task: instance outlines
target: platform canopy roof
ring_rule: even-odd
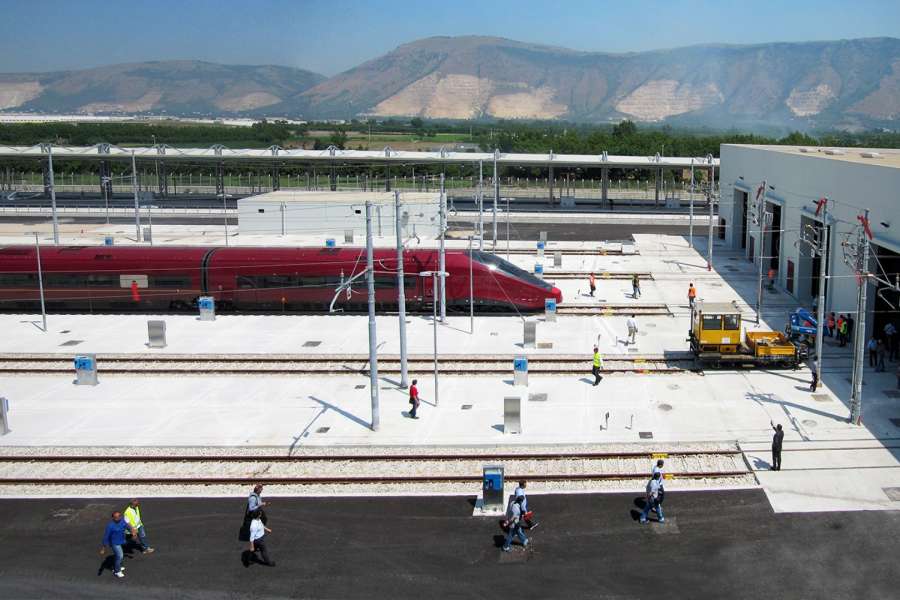
[[[92,160],[131,159],[132,154],[138,159],[162,159],[167,162],[208,160],[212,162],[255,161],[273,159],[283,162],[397,163],[402,164],[473,164],[481,161],[490,165],[496,160],[499,165],[534,166],[595,167],[684,169],[692,167],[719,167],[719,159],[711,157],[622,156],[603,153],[598,155],[513,153],[492,152],[414,151],[397,151],[388,147],[381,150],[343,150],[333,147],[323,150],[287,149],[275,146],[264,149],[234,149],[219,145],[203,148],[176,148],[168,145],[128,148],[110,144],[98,144],[91,146],[68,146],[42,144],[31,146],[0,146],[0,158],[45,158],[51,151],[54,158]]]

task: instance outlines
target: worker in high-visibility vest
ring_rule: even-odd
[[[129,506],[124,510],[123,515],[126,522],[131,526],[132,534],[132,541],[139,546],[142,553],[153,553],[155,550],[147,544],[146,532],[141,517],[140,504],[137,498],[131,500]]]
[[[691,283],[689,283],[688,296],[689,305],[693,310],[694,306],[696,297],[696,289],[691,281]]]
[[[600,374],[603,364],[602,357],[597,346],[593,347],[593,358],[592,373],[595,378],[594,386],[597,386],[603,378]]]

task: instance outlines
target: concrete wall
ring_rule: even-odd
[[[747,193],[751,219],[754,212],[757,189],[764,179],[773,189],[767,189],[766,197],[771,207],[776,204],[782,206],[780,253],[778,264],[777,285],[786,292],[788,285],[788,260],[793,264],[794,278],[791,295],[808,306],[812,305],[811,293],[812,261],[808,250],[798,243],[803,226],[821,222],[815,216],[816,200],[823,196],[829,198],[830,225],[829,264],[826,310],[843,313],[856,311],[858,285],[852,269],[845,263],[842,245],[848,234],[855,234],[858,215],[866,208],[870,209],[870,220],[875,244],[893,251],[900,251],[900,168],[881,165],[874,158],[871,164],[845,161],[803,154],[796,148],[787,153],[760,147],[733,145],[721,145],[721,196],[720,215],[727,220],[726,245],[734,250],[741,250],[741,222],[745,217],[741,204],[742,193]],[[749,256],[751,242],[758,249],[759,224],[751,223],[748,228],[750,241],[743,255]],[[881,226],[881,222],[889,223],[890,227]],[[859,151],[848,149],[847,154]],[[868,292],[874,295],[871,284]]]

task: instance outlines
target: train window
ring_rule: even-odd
[[[237,276],[236,279],[237,287],[240,289],[254,289],[258,286],[256,286],[255,278],[246,276]]]
[[[21,286],[33,286],[37,285],[37,278],[36,274],[26,273],[0,273],[0,286],[8,287]]]
[[[323,276],[303,276],[300,281],[302,287],[321,287],[327,285],[327,278]],[[339,281],[339,278],[336,279]]]
[[[723,320],[724,330],[729,331],[734,331],[740,329],[740,315],[723,315]]]
[[[702,327],[704,331],[722,330],[722,315],[703,315],[702,320]]]
[[[88,287],[120,287],[120,281],[118,275],[92,274],[88,274],[86,277]]]
[[[473,251],[472,255],[475,261],[485,264],[510,276],[526,281],[531,284],[542,288],[546,290],[552,290],[552,285],[545,281],[499,257],[482,251]]]
[[[150,276],[149,286],[159,288],[175,288],[180,289],[189,288],[191,285],[191,279],[189,276],[167,275],[163,275],[161,276]]]

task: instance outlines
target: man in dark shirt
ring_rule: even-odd
[[[775,425],[770,420],[770,424],[775,432],[772,443],[772,470],[780,471],[781,467],[781,458],[782,444],[784,436],[784,432],[781,424]]]

